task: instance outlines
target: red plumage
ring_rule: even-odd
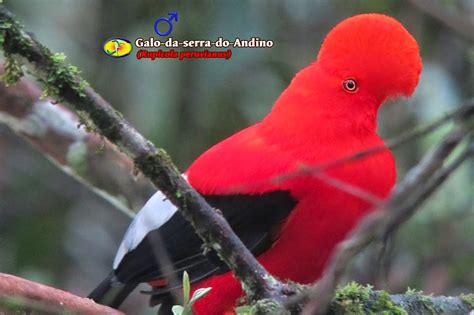
[[[282,280],[310,283],[318,279],[333,249],[347,234],[361,217],[373,209],[373,204],[365,198],[322,179],[320,174],[306,174],[275,181],[276,176],[298,172],[302,166],[311,166],[339,159],[368,148],[384,144],[376,132],[376,118],[378,109],[384,100],[401,95],[411,95],[418,82],[421,66],[417,43],[401,24],[394,19],[380,14],[363,14],[342,21],[326,36],[316,61],[299,72],[278,99],[271,111],[262,121],[239,132],[209,149],[192,164],[186,173],[189,183],[213,205],[221,209],[231,225],[268,271]],[[239,281],[202,255],[197,238],[187,222],[174,215],[163,224],[162,217],[154,218],[150,209],[133,224],[121,246],[114,272],[90,296],[100,301],[115,287],[117,292],[109,304],[117,307],[137,283],[165,277],[160,267],[153,263],[154,257],[145,243],[153,239],[142,232],[152,233],[151,228],[159,228],[175,264],[188,262],[178,270],[191,270],[192,290],[203,287],[212,287],[210,294],[195,304],[197,314],[206,315],[221,314],[232,310],[242,293]],[[338,165],[325,170],[323,175],[337,182],[354,187],[380,199],[387,197],[395,183],[395,165],[391,152],[387,150],[358,160]],[[161,281],[155,295],[160,299],[170,292]],[[283,206],[268,199],[281,198]],[[147,228],[145,218],[155,219]],[[243,201],[232,208],[227,203]],[[194,248],[184,248],[192,242]]]
[[[283,280],[290,280],[302,283],[310,283],[318,279],[328,258],[336,244],[343,239],[361,217],[374,207],[370,203],[341,189],[328,184],[314,176],[308,175],[277,182],[271,179],[279,175],[295,172],[303,165],[314,165],[339,159],[354,153],[384,143],[376,134],[376,116],[378,108],[386,98],[401,95],[411,95],[418,81],[421,65],[417,43],[399,22],[389,17],[376,14],[354,16],[342,22],[331,31],[324,42],[317,61],[300,71],[276,102],[272,111],[264,120],[230,137],[208,150],[193,163],[187,172],[190,184],[203,194],[227,194],[235,192],[254,194],[279,189],[289,190],[298,201],[298,205],[282,225],[274,245],[257,259],[274,275]],[[386,198],[395,182],[395,167],[392,155],[388,150],[360,160],[329,169],[326,175],[352,185],[380,198]],[[213,287],[209,296],[197,303],[195,308],[198,314],[220,314],[234,306],[236,301],[242,294],[239,282],[229,272],[201,281],[193,286],[194,290],[200,287]],[[341,84],[345,78],[354,78],[358,85],[357,93],[347,93]]]

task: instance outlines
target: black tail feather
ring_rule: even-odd
[[[113,308],[118,308],[128,296],[135,288],[138,285],[134,284],[123,284],[118,281],[113,273],[111,273],[89,294],[88,298],[92,299],[97,303],[109,306]]]

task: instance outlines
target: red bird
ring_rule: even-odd
[[[411,96],[418,82],[421,64],[417,42],[399,22],[392,18],[381,14],[363,14],[346,19],[333,28],[325,39],[316,61],[300,71],[276,101],[270,113],[261,121],[231,136],[203,153],[190,167],[185,174],[188,181],[214,207],[220,209],[236,233],[270,273],[283,280],[310,283],[318,279],[332,251],[362,217],[374,208],[373,201],[387,197],[395,182],[395,167],[392,155],[388,150],[362,159],[336,166],[319,173],[288,177],[284,180],[274,181],[276,176],[297,172],[304,165],[309,166],[336,160],[362,150],[384,144],[376,132],[376,118],[379,107],[387,99],[402,95]],[[152,303],[170,303],[172,287],[165,279],[171,275],[180,279],[184,270],[189,273],[193,290],[204,287],[212,287],[211,293],[195,304],[194,310],[198,315],[222,314],[233,309],[242,292],[240,283],[214,253],[203,255],[202,242],[190,225],[161,193],[157,192],[135,218],[125,235],[114,262],[113,271],[90,296],[96,301],[117,307],[140,282],[153,282]],[[168,250],[173,269],[168,265],[158,264],[154,246],[160,242]]]

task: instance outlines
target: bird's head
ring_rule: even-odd
[[[336,77],[339,81],[344,92],[355,95],[359,93],[365,98],[369,97],[374,98],[379,106],[386,99],[402,95],[411,96],[418,82],[422,66],[417,42],[404,27],[403,25],[393,18],[380,14],[361,14],[344,20],[334,27],[328,34],[323,43],[316,62],[322,70]]]
[[[418,82],[422,66],[417,42],[397,20],[381,14],[361,14],[344,20],[334,27],[325,38],[316,61],[303,69],[296,75],[289,86],[282,94],[265,120],[269,122],[268,126],[278,126],[278,130],[288,130],[288,132],[296,132],[312,130],[319,133],[321,128],[328,130],[333,125],[340,131],[344,122],[350,128],[356,127],[362,130],[373,130],[376,126],[376,114],[379,107],[386,99],[402,96],[411,96]],[[330,117],[338,117],[339,121],[336,127]],[[343,115],[350,116],[349,120],[339,120]],[[313,127],[318,120],[318,128]]]

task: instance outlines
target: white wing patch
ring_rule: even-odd
[[[116,254],[113,264],[113,268],[116,269],[125,255],[138,246],[148,233],[159,228],[171,218],[176,213],[177,209],[166,197],[161,191],[157,191],[146,203],[142,209],[137,214],[127,230]],[[186,175],[182,176],[187,180]]]

